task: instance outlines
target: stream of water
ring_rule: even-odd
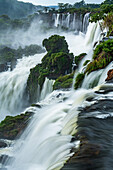
[[[41,92],[39,105],[44,106],[41,108],[33,107],[28,107],[23,113],[27,112],[26,111],[35,113],[33,117],[28,126],[20,138],[16,142],[13,147],[10,151],[14,159],[6,161],[6,168],[9,170],[57,170],[61,169],[66,161],[73,155],[73,152],[70,152],[73,147],[77,148],[79,145],[79,141],[72,142],[72,135],[76,133],[77,122],[77,118],[79,113],[78,108],[87,106],[90,103],[86,102],[86,97],[95,97],[95,89],[92,88],[104,82],[104,78],[106,73],[112,67],[111,63],[105,70],[101,70],[94,72],[87,76],[85,78],[82,85],[82,88],[75,91],[72,89],[69,91],[65,91],[59,90],[53,91],[52,87],[54,82],[53,80],[46,79],[43,86],[42,92]],[[5,117],[4,112],[6,115],[11,114],[18,113],[24,109],[28,101],[24,101],[24,97],[23,97],[26,84],[30,72],[30,68],[34,67],[36,64],[40,63],[42,58],[46,54],[40,54],[34,56],[24,57],[21,59],[19,59],[15,69],[11,71],[0,73],[0,101],[1,105],[0,112],[3,113],[0,118],[1,120]],[[92,48],[94,44],[99,38],[101,30],[100,31],[99,25],[92,23],[94,24],[89,24],[88,30],[86,34],[80,33],[77,35],[70,33],[61,33],[61,35],[65,35],[67,42],[68,42],[70,51],[77,55],[83,52],[87,53],[86,57],[82,60],[79,66],[78,70],[80,73],[83,69],[83,64],[86,59],[92,60]],[[57,28],[59,20],[59,15],[56,16],[55,25]],[[68,26],[70,17],[68,14],[67,22]],[[86,31],[86,27],[84,25],[84,32]]]

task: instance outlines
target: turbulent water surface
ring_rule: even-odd
[[[26,111],[35,113],[30,123],[22,135],[9,150],[10,153],[13,158],[6,161],[5,166],[8,170],[56,170],[61,169],[66,161],[74,154],[71,150],[73,148],[77,148],[80,141],[76,139],[73,141],[72,137],[76,132],[80,131],[80,134],[86,135],[89,140],[99,146],[102,144],[101,148],[103,155],[99,157],[102,158],[99,162],[96,158],[93,163],[95,164],[94,169],[99,168],[103,170],[106,163],[107,169],[113,167],[110,157],[107,162],[108,155],[112,156],[113,154],[109,149],[113,145],[108,142],[112,140],[112,133],[108,134],[110,129],[113,129],[112,124],[112,118],[110,120],[110,116],[112,117],[112,111],[108,109],[108,105],[112,102],[112,92],[106,94],[96,93],[101,87],[107,75],[107,71],[112,67],[112,63],[104,70],[100,70],[92,73],[85,77],[81,89],[74,91],[73,88],[68,91],[56,90],[58,91],[53,91],[52,87],[54,82],[53,80],[46,79],[44,83],[42,91],[39,98],[37,93],[37,98],[38,104],[42,106],[42,108],[33,107],[29,107],[24,110],[28,102],[24,100],[24,92],[26,85],[27,79],[30,72],[30,68],[33,68],[36,64],[40,63],[42,58],[46,54],[39,54],[41,55],[30,56],[19,59],[15,68],[13,71],[8,71],[0,74],[0,105],[1,103],[0,112],[3,113],[0,118],[3,119],[5,115],[12,114],[16,114],[22,111],[26,113]],[[73,32],[68,33],[60,32],[59,34],[65,36],[68,43],[70,51],[77,55],[85,51],[87,54],[80,64],[78,70],[80,72],[84,69],[83,64],[85,60],[92,60],[93,48],[95,41],[99,40],[101,31],[98,24],[90,23],[86,34],[86,30],[88,23],[88,18],[89,14],[87,14],[84,19],[84,26],[82,26],[83,30],[77,34]],[[78,23],[76,23],[76,15],[73,16],[73,20],[70,24],[70,13],[65,19],[65,16],[62,16],[62,20],[63,21],[59,20],[61,14],[56,14],[58,16],[54,15],[55,21],[55,28],[60,24],[67,24],[67,27],[71,26],[74,30],[78,29],[74,26]],[[93,169],[93,165],[79,163],[69,164],[63,169],[79,169],[79,168],[84,170],[88,168]],[[103,101],[106,103],[107,99],[110,103],[104,104],[105,108],[99,107],[97,103],[101,103]],[[108,150],[110,154],[106,154],[104,150]],[[87,107],[93,110],[85,110]],[[47,38],[51,33],[45,35]],[[40,37],[39,33],[35,38]],[[106,138],[102,142],[102,138]],[[74,77],[76,76],[77,72],[76,72]],[[93,99],[89,101],[88,99]],[[92,88],[96,86],[96,88]]]

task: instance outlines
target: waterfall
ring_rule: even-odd
[[[86,88],[87,89],[92,88],[98,85],[99,80],[103,70],[98,70],[100,71],[94,71],[92,72],[88,75],[86,75],[82,84],[82,88]]]
[[[60,26],[61,27],[67,28],[71,31],[75,31],[79,32],[80,31],[84,33],[86,33],[88,25],[89,25],[89,15],[90,13],[85,14],[84,18],[84,20],[82,15],[78,15],[77,13],[72,14],[68,13],[63,14],[65,13],[61,14],[53,14],[52,20],[53,18],[54,22],[54,26],[56,27]],[[83,23],[82,21],[83,19]]]
[[[84,16],[83,23],[83,32],[86,33],[87,32],[87,28],[89,24],[89,19],[90,13],[86,13]]]
[[[99,23],[90,23],[88,27],[88,29],[86,35],[86,43],[87,45],[92,44],[93,47],[94,43],[99,41],[100,39],[101,30],[100,27]]]
[[[55,19],[55,23],[54,26],[57,27],[58,27],[59,23],[60,23],[59,20],[60,14],[57,14]]]
[[[107,74],[109,70],[113,69],[113,62],[111,62],[108,66],[107,65],[105,69],[103,69],[103,71],[99,80],[98,85],[105,83],[105,79],[107,78]]]
[[[41,63],[41,60],[44,55],[45,54],[35,54],[37,55],[26,57],[21,58],[23,59],[18,59],[17,64],[14,70],[13,71],[9,71],[0,73],[0,109],[0,120],[4,118],[7,114],[14,114],[18,113],[22,110],[23,106],[23,103],[27,103],[24,98],[24,94],[26,86],[27,79],[29,75],[30,71],[30,68],[33,68],[37,63]]]
[[[40,97],[40,100],[42,100],[49,94],[53,91],[53,88],[54,80],[50,80],[47,78],[46,78],[44,83],[43,86]]]
[[[72,29],[75,30],[76,22],[75,24],[76,20],[76,14],[75,12],[73,16]]]
[[[65,27],[65,14],[62,14],[62,18],[61,25],[63,27]]]
[[[67,101],[62,102],[57,102],[54,104],[44,107],[41,109],[36,108],[31,111],[35,112],[34,118],[33,118],[28,127],[23,134],[21,138],[16,144],[14,150],[14,157],[15,157],[14,161],[10,162],[10,164],[8,168],[8,170],[21,170],[21,169],[25,170],[25,169],[29,170],[36,169],[45,170],[60,169],[63,165],[65,161],[69,159],[69,157],[74,154],[70,152],[71,148],[73,147],[77,147],[78,140],[74,143],[71,142],[72,134],[74,133],[75,125],[75,121],[74,117],[77,117],[78,113],[77,108],[79,106],[85,101],[86,95],[93,95],[93,92],[90,90],[82,90],[84,89],[77,91],[76,93],[70,92],[70,96]],[[60,93],[62,97],[62,99],[67,96],[67,94],[63,95]],[[54,99],[55,101],[54,95],[52,99],[51,97],[51,103]],[[57,95],[59,95],[59,93],[57,90]]]
[[[66,18],[66,27],[69,28],[70,24],[70,14],[69,12]]]
[[[86,98],[89,97],[95,96],[93,89],[87,89],[92,87],[102,82],[103,82],[103,77],[109,68],[111,68],[110,64],[104,73],[103,70],[95,71],[88,75],[86,75],[82,85],[82,89],[68,91],[64,91],[58,90],[52,92],[52,89],[54,81],[46,78],[42,88],[40,99],[38,103],[42,108],[35,107],[32,106],[26,109],[27,112],[33,112],[34,114],[32,119],[20,138],[16,142],[12,150],[12,154],[14,159],[7,161],[5,165],[8,170],[60,170],[64,164],[73,154],[70,149],[79,147],[80,141],[74,140],[76,141],[72,142],[72,135],[76,134],[77,128],[77,120],[79,112],[79,108],[87,106]],[[30,68],[33,68],[36,64],[41,63],[41,60],[44,54],[39,55],[31,56],[19,59],[15,69],[11,71],[0,73],[0,81],[1,79],[0,90],[1,95],[0,98],[1,108],[1,112],[7,114],[16,113],[18,109],[22,110],[22,103],[25,103],[25,99],[23,102],[23,96],[25,89],[28,76],[30,72]],[[86,59],[92,60],[93,51],[92,46],[95,41],[99,40],[100,29],[99,25],[94,23],[90,23],[85,37],[83,34],[74,35],[66,33],[66,38],[69,43],[69,48],[76,56],[83,52],[89,53],[84,57],[79,66],[78,71],[84,71],[83,64]],[[76,20],[76,14],[74,14],[72,22],[71,21],[71,15],[69,14],[65,17],[63,13],[62,18],[62,22],[60,22],[60,13],[55,18],[55,28],[60,24],[64,25],[67,20],[67,26],[73,25],[73,30],[78,29],[78,20]],[[86,31],[85,20],[84,22],[84,31]],[[81,27],[81,23],[79,23],[79,28]],[[85,16],[88,19],[89,18]]]

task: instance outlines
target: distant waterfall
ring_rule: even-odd
[[[69,29],[70,23],[70,18],[71,14],[69,12],[66,18],[67,29],[68,27]]]
[[[72,29],[74,30],[76,25],[75,21],[76,23],[76,16],[75,12],[73,16]]]
[[[86,33],[87,32],[87,28],[89,24],[89,17],[90,13],[86,13],[83,20],[83,32]]]
[[[88,29],[86,34],[86,38],[85,42],[86,40],[86,45],[92,44],[93,47],[94,43],[99,41],[100,39],[101,29],[99,23],[93,23],[95,22],[89,24]]]
[[[57,14],[55,18],[55,25],[54,23],[55,27],[59,27],[58,26],[60,23],[59,19],[60,15],[61,14]]]
[[[8,114],[14,114],[20,112],[24,104],[28,102],[26,101],[23,99],[26,86],[27,79],[29,75],[30,71],[30,68],[33,68],[37,63],[41,63],[41,60],[44,55],[45,54],[35,54],[37,55],[26,57],[21,58],[23,59],[18,59],[18,61],[16,67],[13,71],[9,71],[0,73],[0,119],[2,119]],[[24,102],[22,101],[24,100]]]
[[[89,17],[90,13],[86,13],[84,16],[84,18],[80,13],[79,15],[75,13],[73,14],[68,13],[64,14],[63,13],[61,14],[57,13],[59,14],[53,14],[54,22],[54,26],[57,27],[61,27],[69,29],[71,32],[71,30],[79,32],[78,31],[84,32],[82,33],[86,33],[89,22]]]

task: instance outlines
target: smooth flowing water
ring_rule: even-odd
[[[0,120],[4,119],[6,115],[14,115],[21,112],[23,107],[24,109],[27,104],[28,104],[26,100],[25,102],[24,95],[26,94],[24,94],[26,86],[26,83],[30,72],[30,68],[33,68],[36,64],[41,63],[41,60],[44,55],[44,53],[42,54],[37,54],[33,56],[25,57],[21,58],[23,59],[18,59],[17,64],[14,70],[13,71],[9,71],[0,73],[0,110]]]
[[[69,157],[73,155],[73,152],[70,152],[73,147],[78,147],[79,141],[72,142],[72,135],[75,134],[77,125],[76,126],[77,119],[78,113],[79,115],[78,107],[84,107],[88,105],[85,99],[88,97],[94,97],[95,89],[87,89],[92,87],[95,80],[95,74],[97,78],[98,76],[98,82],[102,82],[103,78],[103,70],[96,73],[92,73],[91,78],[90,75],[85,77],[82,87],[86,89],[80,89],[76,91],[73,90],[69,91],[52,91],[53,81],[46,79],[44,83],[40,98],[42,100],[38,104],[44,107],[41,108],[33,107],[28,108],[24,111],[35,113],[33,117],[28,126],[22,135],[17,141],[13,148],[12,153],[14,160],[10,161],[9,159],[6,163],[7,170],[59,170],[69,158]],[[5,101],[2,106],[9,111],[14,111],[15,105],[21,105],[23,92],[25,88],[26,82],[29,74],[30,68],[41,62],[41,58],[45,55],[41,54],[42,55],[31,56],[27,58],[25,57],[18,61],[16,68],[11,72],[1,73],[1,78],[3,73],[6,77],[4,83],[1,87],[6,87],[5,83],[6,79],[11,78],[6,83],[8,86],[10,82],[9,88],[5,90],[5,94],[3,96],[0,100]],[[89,50],[93,45],[94,41],[98,39],[100,32],[100,30],[96,24],[90,24],[86,36],[84,34],[80,33],[77,35],[63,33],[62,35],[65,35],[67,42],[68,42],[70,51],[77,55],[83,52],[88,52],[84,60],[92,59],[92,49],[90,52]],[[8,98],[6,101],[2,98],[8,96],[10,101],[12,98],[12,104],[8,103]],[[79,71],[83,71],[83,60],[79,67]],[[59,16],[58,14],[54,25],[58,27],[58,20]],[[73,36],[73,41],[71,40]],[[1,94],[3,92],[1,89]],[[3,77],[2,80],[3,83]]]

